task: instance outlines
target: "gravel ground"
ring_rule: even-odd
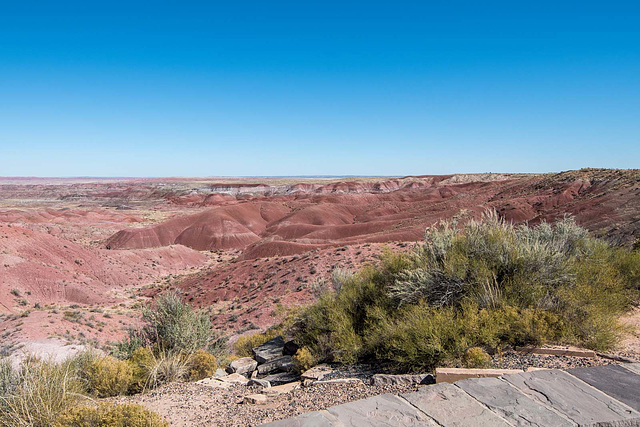
[[[593,358],[552,355],[548,355],[526,354],[514,352],[506,352],[492,357],[495,368],[512,369],[524,369],[530,367],[540,367],[558,369],[565,369],[603,365],[614,363],[620,363],[605,358],[597,357]]]
[[[118,403],[138,403],[162,415],[173,426],[252,426],[330,407],[336,405],[385,393],[403,393],[417,390],[416,386],[371,386],[368,382],[369,378],[376,373],[393,373],[387,365],[359,365],[350,366],[332,365],[334,371],[323,379],[357,378],[365,382],[322,384],[299,388],[290,393],[272,397],[267,404],[244,404],[243,400],[245,396],[261,392],[258,386],[235,385],[225,389],[209,387],[194,383],[172,383],[143,394],[109,399]],[[602,357],[591,358],[545,355],[524,354],[510,351],[493,357],[494,368],[523,369],[530,367],[542,367],[562,369],[618,363]]]
[[[173,426],[254,426],[264,423],[290,417],[344,403],[385,393],[403,393],[416,390],[416,386],[372,386],[359,383],[335,384],[323,384],[300,388],[290,393],[277,396],[264,405],[242,404],[244,396],[259,392],[259,388],[239,385],[225,389],[213,388],[193,383],[172,383],[144,394],[110,399],[117,403],[138,403],[162,415]]]

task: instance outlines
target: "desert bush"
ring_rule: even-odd
[[[12,393],[15,382],[15,373],[10,359],[5,357],[0,359],[0,396],[7,396]]]
[[[316,358],[307,347],[303,347],[298,349],[296,353],[293,357],[294,364],[297,372],[302,373],[306,371],[316,365]]]
[[[214,374],[217,368],[217,362],[215,356],[203,350],[199,350],[189,357],[189,378],[191,381],[195,381],[210,377]]]
[[[77,355],[70,361],[78,377],[84,382],[84,386],[87,392],[94,396],[103,398],[125,394],[129,389],[133,381],[133,369],[130,363],[115,358],[111,356],[103,356],[98,354],[94,351],[89,350]]]
[[[488,368],[492,366],[491,358],[482,348],[478,347],[471,347],[465,352],[463,360],[465,368]]]
[[[154,355],[153,363],[147,370],[147,376],[146,383],[149,388],[154,388],[167,383],[184,380],[189,376],[189,358],[181,354],[175,353],[161,353],[158,355]]]
[[[441,223],[425,232],[425,242],[406,255],[386,252],[379,267],[369,267],[344,279],[337,292],[326,292],[313,304],[299,311],[289,323],[285,331],[321,361],[337,361],[347,363],[377,359],[390,361],[408,370],[431,368],[439,364],[463,362],[467,349],[473,347],[496,349],[507,346],[553,342],[580,345],[599,350],[610,349],[618,342],[621,332],[617,319],[638,296],[640,288],[640,255],[635,251],[612,247],[600,240],[591,237],[569,217],[552,224],[544,223],[535,227],[516,226],[500,219],[495,213],[489,213],[480,221],[471,221],[463,227],[453,222]]]
[[[165,427],[169,425],[157,414],[152,412],[137,404],[122,404],[116,405],[103,403],[96,406],[86,406],[86,405],[70,408],[63,413],[58,419],[56,426],[60,427]]]
[[[155,306],[145,308],[143,312],[143,320],[146,324],[144,330],[149,341],[157,345],[161,351],[170,351],[190,354],[209,345],[214,340],[214,332],[208,314],[201,310],[196,310],[190,305],[182,300],[176,291],[169,291],[159,297],[155,301]]]
[[[82,383],[76,376],[71,365],[67,363],[56,363],[51,360],[42,360],[29,356],[11,376],[9,392],[0,395],[0,425],[7,426],[24,426],[47,427],[55,424],[58,417],[65,409],[78,404],[84,400]]]
[[[129,393],[138,393],[150,387],[150,374],[156,362],[155,356],[149,347],[140,347],[133,352],[132,355],[127,361],[131,367],[132,371],[132,380],[129,389]]]
[[[130,359],[132,356],[134,351],[142,347],[148,346],[152,344],[146,336],[143,330],[132,328],[126,329],[127,335],[120,341],[114,343],[113,355],[119,359],[124,360]]]

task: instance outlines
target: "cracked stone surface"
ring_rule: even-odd
[[[456,382],[455,385],[500,415],[515,426],[537,426],[541,427],[554,426],[575,426],[576,424],[531,399],[508,383],[498,378],[488,378],[484,379],[469,379]]]
[[[566,371],[610,396],[628,405],[640,413],[640,375],[633,373],[619,365],[607,365],[589,368],[577,368]]]
[[[639,375],[640,375],[640,363],[627,363],[629,364],[620,365],[622,366],[626,369],[631,371]]]
[[[435,385],[421,388],[419,391],[402,395],[402,397],[437,421],[440,424],[446,426],[509,426],[510,424],[474,399],[461,389],[448,383],[441,383]]]
[[[385,394],[329,408],[327,411],[336,417],[341,424],[346,427],[363,427],[374,426],[378,427],[383,426],[395,427],[404,426],[437,426],[438,424],[400,397],[390,394]]]
[[[619,427],[640,425],[640,414],[632,409],[578,379],[563,371],[555,370],[542,370],[529,373],[507,375],[503,378],[528,396],[541,403],[558,411],[580,425],[591,425]]]

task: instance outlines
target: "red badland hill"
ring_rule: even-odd
[[[476,218],[489,208],[514,222],[553,220],[569,213],[595,234],[620,244],[629,244],[640,236],[640,171],[582,170],[555,174],[533,175],[486,174],[476,175],[420,176],[400,178],[298,179],[162,179],[74,180],[0,179],[0,314],[4,341],[14,342],[74,334],[107,341],[138,317],[137,308],[141,295],[153,295],[168,285],[179,288],[192,303],[203,307],[210,306],[216,325],[236,332],[275,323],[279,304],[287,306],[312,301],[317,279],[329,278],[336,269],[355,270],[376,259],[386,245],[396,250],[407,250],[423,237],[424,230],[438,221],[462,214],[465,218]],[[92,312],[104,308],[103,316]]]
[[[474,181],[474,176],[409,178],[386,181],[364,185],[354,182],[313,187],[307,192],[294,185],[283,194],[218,199],[218,205],[195,214],[180,217],[149,227],[124,229],[107,240],[106,247],[113,249],[145,248],[179,244],[198,250],[241,249],[244,259],[300,254],[313,249],[331,246],[394,241],[415,241],[421,239],[425,228],[442,219],[449,218],[463,210],[475,218],[488,209],[495,209],[503,217],[516,222],[550,220],[569,214],[574,215],[578,222],[597,234],[623,243],[631,241],[640,230],[637,214],[640,203],[638,196],[640,174],[636,172],[586,170],[552,175],[504,177],[498,180]],[[207,206],[209,198],[204,198],[200,206]]]

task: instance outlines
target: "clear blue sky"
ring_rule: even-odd
[[[0,1],[0,176],[183,176],[344,174],[391,175],[494,171],[537,172],[593,167],[640,168],[640,1],[507,1],[413,1],[178,1]]]

